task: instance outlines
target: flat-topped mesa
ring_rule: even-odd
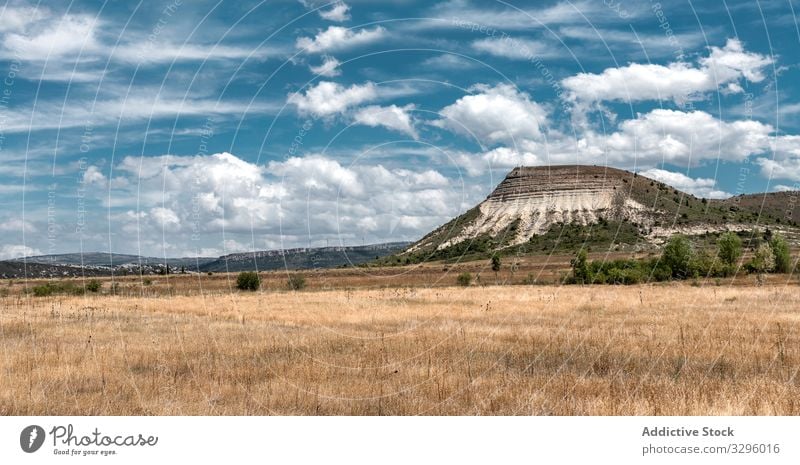
[[[526,167],[515,167],[487,198],[487,200],[506,201],[545,196],[564,191],[575,193],[596,192],[611,190],[622,185],[624,178],[633,176],[631,173],[613,168],[591,166],[569,165],[560,166]]]
[[[521,167],[513,169],[484,202],[478,205],[472,219],[460,223],[458,228],[452,229],[452,224],[445,225],[415,245],[410,250],[430,246],[440,250],[484,234],[494,236],[502,235],[508,239],[507,245],[514,245],[526,242],[533,236],[547,232],[555,223],[591,225],[601,219],[627,220],[644,226],[652,223],[652,215],[648,214],[649,209],[629,196],[630,179],[635,177],[634,173],[605,167],[571,165],[565,166]],[[446,239],[435,233],[448,231]]]

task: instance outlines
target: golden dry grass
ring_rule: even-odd
[[[794,415],[800,413],[800,331],[800,305],[795,284],[758,287],[673,285],[633,287],[511,286],[456,288],[401,288],[291,292],[231,293],[153,297],[86,296],[37,298],[14,294],[0,299],[0,415],[259,415],[263,414],[404,415],[500,414],[549,415]]]

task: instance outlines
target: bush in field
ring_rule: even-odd
[[[737,265],[738,261],[742,254],[742,242],[740,238],[736,233],[728,232],[719,237],[717,241],[717,246],[719,250],[718,256],[724,264],[734,268]]]
[[[84,288],[77,286],[70,282],[59,283],[52,282],[32,287],[32,292],[34,296],[41,297],[57,294],[82,295],[84,292]]]
[[[775,257],[769,244],[762,243],[756,250],[752,259],[747,265],[748,271],[755,273],[765,273],[771,271],[775,268]]]
[[[691,264],[693,253],[691,245],[686,237],[680,235],[676,235],[671,237],[664,249],[662,256],[662,262],[672,270],[672,276],[676,278],[684,279],[690,276],[691,272]]]
[[[491,270],[495,272],[496,282],[498,278],[498,274],[501,268],[501,261],[499,256],[494,254],[491,258]]]
[[[579,284],[587,284],[591,282],[591,274],[590,267],[587,260],[587,251],[582,248],[571,262],[572,270],[572,282]]]
[[[102,284],[98,281],[94,279],[93,279],[88,282],[85,284],[86,291],[90,292],[95,293],[99,292],[102,286]]]
[[[654,281],[669,281],[672,277],[673,273],[671,268],[660,259],[654,259],[650,261],[648,268],[650,275]]]
[[[236,287],[240,290],[247,291],[257,291],[260,287],[260,278],[256,272],[242,272],[238,274]]]
[[[646,282],[649,274],[648,266],[650,262],[646,261],[620,259],[622,260],[602,261],[593,261],[588,267],[589,282],[600,284],[637,284],[642,282]]]
[[[472,281],[472,277],[471,273],[467,272],[463,272],[457,276],[457,284],[465,287],[470,286],[470,285]]]
[[[703,277],[723,277],[729,275],[729,271],[734,269],[733,265],[725,264],[718,256],[718,254],[708,250],[703,250],[694,254],[691,260],[691,275],[696,278]]]
[[[792,262],[788,244],[784,238],[776,234],[772,238],[769,243],[774,257],[774,271],[777,273],[787,273],[791,271],[792,267]]]
[[[301,290],[306,287],[306,282],[305,277],[301,274],[291,274],[288,279],[288,285],[289,289],[297,291]]]

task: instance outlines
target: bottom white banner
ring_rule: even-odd
[[[711,463],[800,463],[800,419],[791,417],[320,417],[0,417],[0,464],[74,463],[133,464],[192,460],[201,463],[346,463],[350,464],[467,463],[551,463],[556,460],[571,463]]]

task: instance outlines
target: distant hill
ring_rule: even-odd
[[[362,246],[323,247],[319,248],[301,248],[231,254],[200,266],[201,271],[211,271],[216,272],[254,270],[303,269],[328,268],[357,265],[374,260],[378,258],[400,252],[411,244],[407,242],[397,242]]]
[[[135,255],[96,252],[76,253],[34,256],[9,260],[15,262],[23,262],[47,265],[59,265],[101,267],[116,267],[126,265],[168,265],[172,267],[182,267],[193,268],[217,260],[217,257],[179,258],[170,258],[146,257]]]
[[[304,269],[327,268],[358,265],[388,255],[400,252],[411,244],[407,242],[390,243],[359,246],[285,249],[231,254],[222,257],[170,258],[141,257],[136,255],[100,253],[101,252],[60,254],[36,256],[0,261],[0,278],[47,278],[139,274],[161,274],[169,266],[171,273],[188,272],[232,272],[256,270],[265,271],[283,269]]]
[[[695,237],[724,231],[750,231],[757,227],[781,231],[792,243],[800,242],[800,208],[791,208],[800,198],[799,192],[742,195],[724,200],[701,199],[660,182],[628,171],[607,167],[575,165],[560,166],[520,167],[513,169],[483,202],[426,235],[403,252],[377,261],[378,264],[397,264],[436,260],[484,258],[497,251],[508,253],[545,253],[555,251],[574,251],[583,246],[594,247],[598,250],[607,247],[624,250],[640,250],[656,247],[672,234],[680,233]]]

